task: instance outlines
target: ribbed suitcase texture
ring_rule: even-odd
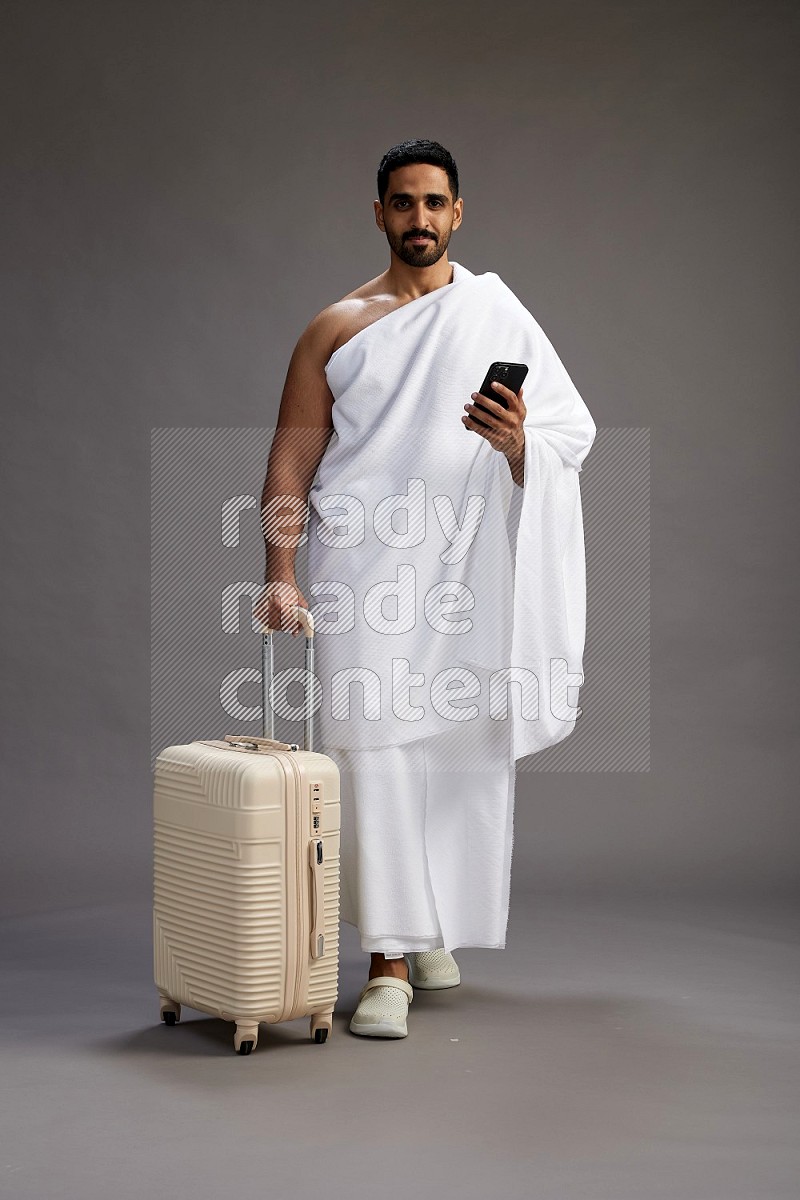
[[[154,970],[163,1021],[175,1025],[183,1005],[235,1023],[234,1048],[245,1055],[256,1047],[259,1022],[274,1023],[309,1016],[312,1040],[326,1041],[338,992],[340,804],[338,767],[329,756],[266,739],[231,734],[224,740],[201,740],[165,748],[156,759],[154,775]]]

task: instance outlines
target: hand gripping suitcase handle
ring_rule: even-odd
[[[293,609],[299,623],[304,630],[307,638],[313,638],[314,632],[314,624],[313,617],[310,611],[299,605],[293,605]],[[274,631],[282,632],[281,628],[273,631],[273,627],[261,621],[262,631],[265,635],[270,634]]]
[[[311,872],[312,894],[311,928],[310,941],[310,955],[313,960],[324,956],[324,882],[323,839],[314,837],[309,844],[309,864]]]
[[[305,633],[305,670],[308,681],[305,692],[308,703],[308,709],[304,717],[304,750],[309,751],[313,750],[313,714],[311,710],[314,693],[312,685],[314,666],[314,624],[311,612],[297,604],[294,608],[298,620]],[[275,740],[274,713],[270,700],[274,670],[273,643],[273,631],[270,626],[262,624],[262,728],[264,739]]]

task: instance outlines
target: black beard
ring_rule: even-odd
[[[391,248],[402,261],[411,266],[418,267],[428,267],[437,263],[446,251],[449,243],[451,231],[437,241],[432,240],[420,246],[413,245],[404,235],[390,234],[387,230],[387,238]]]

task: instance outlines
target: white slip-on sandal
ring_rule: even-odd
[[[405,956],[408,963],[409,982],[415,987],[426,990],[437,990],[454,987],[460,984],[461,980],[459,968],[451,953],[439,948],[428,952],[410,953]]]
[[[383,977],[379,976],[369,980],[360,993],[358,1006],[350,1022],[350,1031],[359,1035],[398,1038],[407,1036],[407,1025],[406,1021],[409,1005],[413,998],[413,990],[410,984],[399,977]]]

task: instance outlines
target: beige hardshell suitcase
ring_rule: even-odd
[[[309,1016],[311,1037],[320,1044],[327,1038],[338,993],[340,799],[338,768],[330,757],[312,751],[312,717],[305,715],[305,748],[274,740],[274,716],[271,702],[273,667],[272,630],[262,637],[262,688],[265,736],[234,735],[165,748],[157,757],[154,770],[154,967],[163,1021],[172,1026],[180,1019],[181,1004],[235,1023],[234,1048],[246,1055],[257,1045],[259,1022],[275,1023]],[[313,681],[313,621],[309,611],[296,607],[305,634],[307,679]]]

